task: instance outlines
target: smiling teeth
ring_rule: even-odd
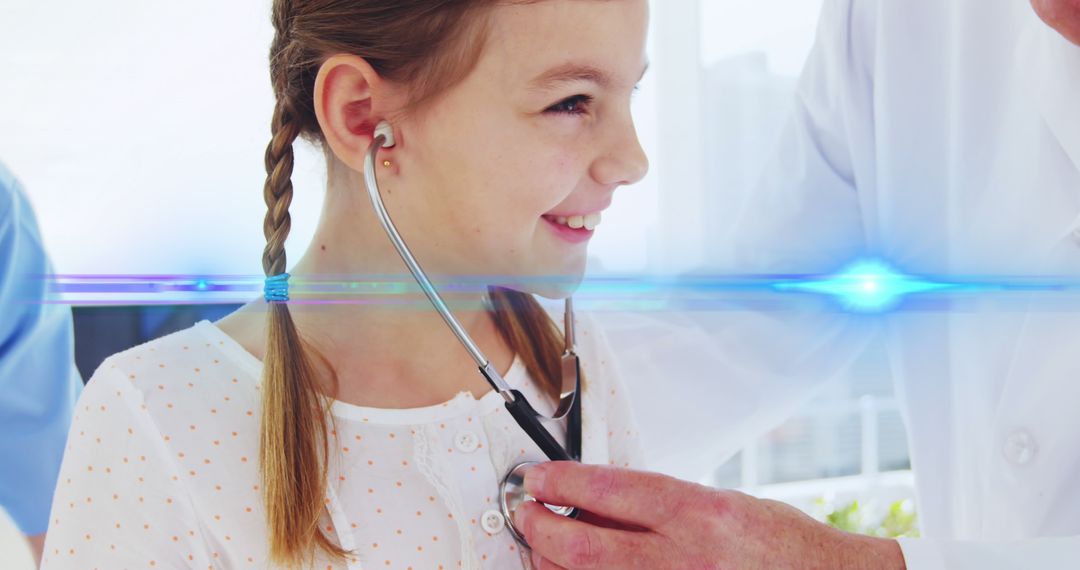
[[[601,213],[592,213],[594,214],[569,216],[570,217],[559,216],[554,218],[555,222],[561,225],[565,225],[573,229],[585,229],[592,232],[601,222]]]

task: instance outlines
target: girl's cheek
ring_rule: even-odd
[[[561,174],[565,173],[569,170],[571,163],[570,157],[564,154],[560,154],[556,160],[556,172]]]

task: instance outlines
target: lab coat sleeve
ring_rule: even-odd
[[[735,268],[740,272],[780,274],[809,274],[831,272],[859,256],[871,253],[865,239],[859,195],[873,188],[875,173],[873,94],[873,66],[875,15],[873,1],[856,4],[849,0],[825,0],[814,45],[797,85],[790,115],[773,155],[752,195],[744,203],[735,231]]]
[[[920,538],[900,539],[900,543],[908,570],[1024,570],[1028,569],[1051,570],[1071,570],[1080,567],[1080,536],[1043,538],[1006,542],[985,542],[951,541]]]
[[[67,306],[45,304],[46,282],[42,277],[51,271],[32,210],[15,179],[0,164],[0,459],[0,506],[6,510],[23,533],[36,536],[46,530],[51,499],[75,402],[83,382],[75,368],[71,311]]]
[[[860,207],[873,192],[880,161],[876,159],[874,101],[875,88],[883,86],[876,81],[874,67],[877,0],[825,0],[817,41],[800,79],[792,115],[777,150],[775,160],[764,175],[757,194],[746,203],[737,233],[740,271],[778,274],[831,272],[848,260],[860,256],[876,256],[875,243],[866,238],[865,219]],[[899,540],[909,570],[1060,570],[1080,568],[1080,536],[1001,542],[955,541],[921,538]],[[839,352],[857,350],[865,343],[852,333],[860,328],[856,316],[799,314],[777,328],[781,339],[805,338],[809,347],[824,347]],[[754,343],[768,336],[760,334],[772,328],[766,315],[756,315],[749,321]],[[785,398],[800,396],[797,389]],[[791,316],[780,312],[778,318]]]
[[[129,568],[206,568],[214,563],[183,481],[188,473],[181,473],[152,417],[143,404],[142,393],[134,387],[126,374],[106,360],[88,384],[77,404],[55,494],[42,565],[42,569]]]
[[[626,316],[597,315],[611,326],[611,336],[634,391],[649,461],[660,471],[692,480],[707,480],[716,467],[754,439],[791,416],[830,380],[842,377],[878,333],[872,320],[843,314],[833,300],[807,296],[724,291],[720,310]],[[864,235],[859,190],[873,184],[872,70],[863,55],[873,51],[874,11],[848,0],[826,0],[816,42],[796,89],[788,121],[754,191],[745,200],[732,233],[735,254],[720,273],[788,278],[833,273],[869,250]]]

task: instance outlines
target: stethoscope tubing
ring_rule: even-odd
[[[377,217],[398,253],[421,288],[443,320],[466,349],[487,381],[505,399],[505,407],[520,427],[551,461],[580,461],[582,443],[580,362],[574,350],[574,330],[572,298],[565,301],[564,330],[566,349],[561,362],[562,379],[560,397],[554,419],[567,418],[567,447],[562,446],[541,422],[541,414],[536,411],[521,392],[510,387],[452,314],[401,237],[384,205],[378,185],[375,165],[378,151],[386,145],[387,135],[377,132],[365,156],[364,176],[369,197]],[[513,466],[499,486],[500,507],[515,540],[528,549],[528,544],[522,532],[514,525],[513,512],[521,502],[529,499],[524,487],[524,469],[532,462],[526,462]],[[554,511],[575,519],[581,513],[577,508],[547,506]]]
[[[381,197],[375,172],[375,160],[380,149],[384,146],[386,139],[385,135],[380,134],[375,137],[366,154],[364,176],[369,196],[378,218],[396,250],[419,285],[439,314],[468,352],[494,389],[508,402],[513,401],[509,386],[505,381],[494,369],[475,343],[453,316],[440,296],[401,237],[386,209]]]
[[[403,240],[384,205],[377,181],[375,164],[378,152],[385,145],[387,138],[382,134],[376,134],[365,156],[364,178],[370,200],[378,218],[392,244],[423,291],[441,317],[468,352],[489,384],[504,398],[506,408],[519,425],[551,461],[576,460],[581,453],[571,453],[553,437],[540,421],[540,415],[519,391],[512,390],[453,315]],[[576,411],[578,426],[580,426],[580,386],[579,375],[575,373],[575,384],[570,411]],[[572,347],[572,339],[574,334],[570,301],[568,299],[564,328],[568,347]],[[580,443],[574,442],[571,447],[579,447]]]

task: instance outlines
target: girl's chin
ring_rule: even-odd
[[[580,286],[584,278],[586,266],[586,256],[584,251],[571,253],[558,252],[554,255],[547,250],[542,253],[529,257],[519,258],[519,264],[509,272],[502,274],[501,283],[492,283],[492,285],[532,294],[549,299],[562,299],[573,295]]]
[[[550,287],[529,292],[533,294],[551,300],[561,300],[572,296],[576,291],[578,287],[576,286],[567,286],[559,288],[555,287]]]
[[[547,299],[556,300],[564,299],[571,296],[577,291],[583,279],[583,274],[535,277],[526,280],[519,284],[515,289],[542,297]]]

